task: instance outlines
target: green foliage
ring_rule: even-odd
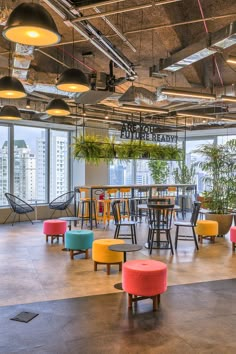
[[[228,212],[229,208],[236,208],[236,140],[233,139],[222,145],[205,144],[195,151],[204,157],[204,161],[201,161],[196,164],[208,175],[204,179],[209,189],[203,193],[207,201],[206,203],[208,208],[214,213],[223,214]]]
[[[136,159],[143,158],[147,159],[164,160],[168,161],[171,160],[177,160],[180,158],[181,152],[177,147],[169,145],[160,145],[137,141],[127,141],[123,142],[115,143],[114,139],[110,139],[109,137],[99,137],[91,135],[86,135],[88,136],[75,138],[74,144],[72,145],[73,149],[73,154],[75,158],[80,159],[84,159],[88,162],[98,164],[102,160],[109,162],[116,158],[125,161],[132,159]]]
[[[192,165],[189,167],[188,167],[183,158],[183,160],[178,161],[178,167],[173,170],[174,179],[176,184],[191,184],[195,183],[195,171],[196,173],[195,167],[196,166]]]
[[[169,169],[168,162],[166,161],[155,160],[152,160],[148,161],[148,166],[151,173],[151,176],[156,184],[163,184],[167,182],[168,175],[169,173]]]

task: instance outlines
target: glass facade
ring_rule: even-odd
[[[8,203],[6,199],[4,194],[9,191],[9,128],[4,126],[1,126],[0,131],[0,139],[1,143],[0,148],[0,205],[7,205]]]
[[[69,143],[69,136],[68,132],[63,131],[51,130],[50,133],[50,176],[50,201],[61,195],[67,192],[69,187],[69,175],[68,177],[69,159],[68,149]]]
[[[110,184],[139,184],[141,185],[154,183],[148,166],[148,160],[131,160],[127,163],[125,162],[121,162],[117,160],[110,165],[109,170]],[[185,146],[186,156],[186,163],[188,167],[197,162],[201,161],[202,158],[195,150],[199,147],[204,144],[223,144],[232,139],[236,139],[236,135],[217,135],[217,134],[210,136],[204,136],[194,137],[189,137],[185,139],[179,139],[178,146],[181,147],[181,145]],[[197,186],[198,193],[201,193],[205,190],[207,190],[207,185],[205,185],[204,178],[207,175],[202,171],[200,167],[195,167],[196,174],[195,175],[195,182]],[[176,161],[171,161],[168,163],[169,167],[169,172],[167,180],[168,184],[175,183],[173,174],[173,170],[178,166]]]
[[[69,191],[70,187],[69,153],[70,133],[66,131],[55,130],[16,125],[10,127],[4,126],[0,126],[0,136],[1,140],[0,153],[0,205],[3,206],[8,204],[4,193],[9,192],[32,204],[37,200],[38,203],[46,203],[54,199],[58,196]]]

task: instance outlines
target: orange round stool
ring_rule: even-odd
[[[117,252],[109,250],[109,246],[117,244],[121,244],[125,243],[124,240],[112,239],[99,239],[94,241],[93,240],[92,251],[92,258],[94,262],[94,271],[97,271],[97,265],[100,264],[105,264],[107,268],[107,275],[111,274],[110,273],[110,266],[114,264],[118,264],[119,266],[119,271],[121,271],[123,258],[123,253],[121,252]]]
[[[232,243],[232,250],[234,251],[236,247],[236,226],[232,226],[230,229],[230,240]]]
[[[198,236],[198,239],[201,244],[204,237],[210,239],[211,242],[215,242],[215,238],[218,234],[218,223],[217,221],[209,220],[198,220],[195,229],[195,231]]]
[[[157,311],[157,306],[160,301],[160,294],[164,293],[167,289],[167,266],[163,263],[158,261],[152,260],[131,260],[123,264],[122,271],[122,280],[123,288],[129,295],[129,303],[128,307],[132,309],[132,303],[143,299],[150,298],[153,300],[153,311]]]
[[[58,241],[61,236],[64,244],[64,235],[66,231],[67,227],[67,222],[62,220],[55,220],[51,219],[53,220],[48,220],[44,221],[43,226],[43,232],[46,236],[46,242],[48,242],[48,237],[52,236],[51,237],[51,243],[53,243],[53,241],[56,237]]]

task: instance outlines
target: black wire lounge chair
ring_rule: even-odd
[[[65,211],[68,217],[69,215],[73,216],[69,208],[69,206],[71,203],[74,197],[74,191],[71,191],[61,195],[53,200],[53,201],[49,203],[49,208],[54,210],[51,215],[50,218],[52,218],[52,217],[57,210],[61,211]]]
[[[30,222],[33,224],[32,220],[29,218],[28,213],[30,213],[34,211],[34,208],[23,200],[14,195],[9,193],[5,193],[5,195],[9,203],[11,210],[10,214],[7,217],[3,223],[4,225],[12,214],[14,213],[14,217],[12,223],[12,227],[14,224],[17,213],[19,216],[19,222],[20,220],[20,215],[21,215],[25,214]]]

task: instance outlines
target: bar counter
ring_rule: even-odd
[[[131,192],[131,198],[135,198],[135,192],[142,189],[147,189],[151,199],[153,190],[155,188],[158,192],[158,188],[162,189],[166,189],[170,187],[176,188],[176,195],[177,201],[180,194],[180,190],[183,196],[186,190],[191,190],[194,195],[196,200],[197,194],[197,184],[150,184],[146,185],[134,184],[129,185],[88,185],[78,186],[74,187],[75,196],[74,201],[74,215],[77,216],[78,210],[77,206],[80,198],[80,189],[87,189],[90,200],[92,200],[96,191],[106,192],[106,190],[113,189],[130,188]],[[92,203],[90,203],[90,217],[92,214]],[[92,222],[92,218],[91,216],[90,224],[90,228],[93,228]]]

